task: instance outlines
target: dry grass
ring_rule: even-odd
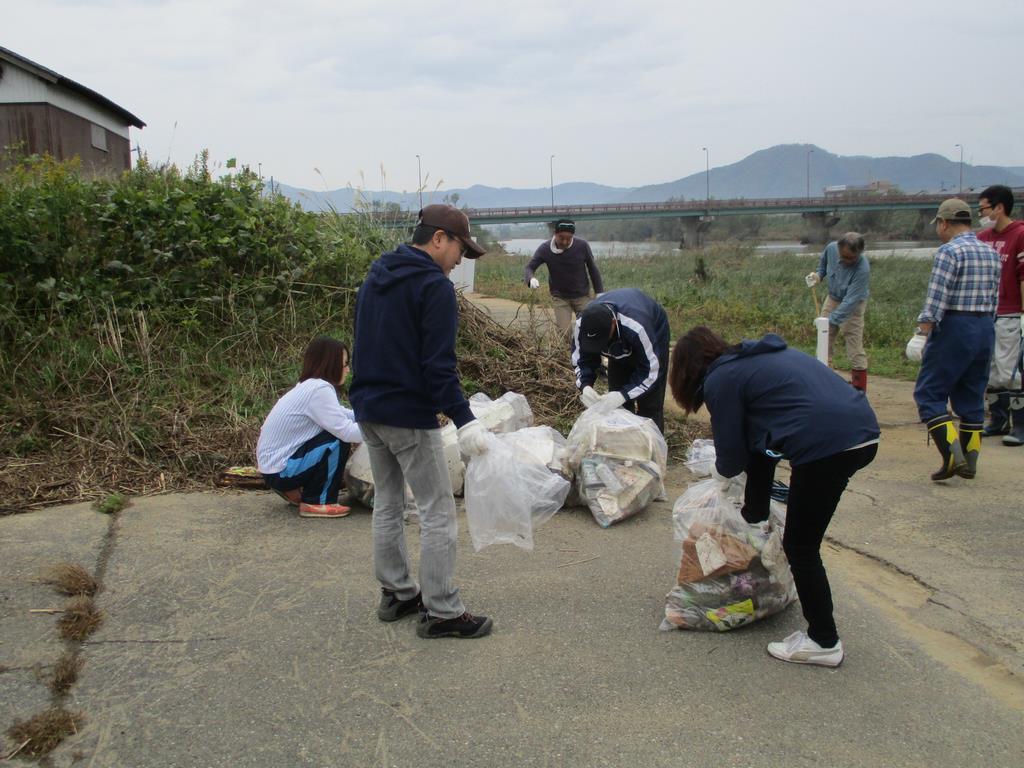
[[[55,663],[49,683],[50,690],[59,695],[66,693],[77,681],[84,662],[76,653],[66,652]]]
[[[64,639],[80,641],[85,639],[102,625],[103,619],[103,613],[97,608],[93,599],[88,596],[77,596],[68,601],[63,614],[58,621],[58,627],[60,635]]]
[[[43,577],[43,582],[52,586],[60,593],[70,596],[77,596],[82,595],[91,596],[95,594],[98,588],[96,580],[86,569],[79,565],[68,563],[60,563],[49,570]]]
[[[48,754],[66,737],[77,732],[83,722],[82,713],[71,713],[55,707],[39,713],[24,721],[17,721],[7,730],[7,735],[17,747],[15,751],[19,756],[37,757]],[[8,757],[14,756],[14,751]]]
[[[242,483],[225,482],[224,468],[251,463],[265,410],[254,403],[266,393],[270,367],[296,355],[289,338],[244,333],[233,343],[251,350],[265,347],[266,364],[245,357],[231,379],[217,363],[239,351],[226,347],[205,362],[191,361],[176,374],[183,379],[174,398],[154,399],[172,370],[156,368],[141,376],[126,376],[124,367],[104,367],[94,360],[86,378],[75,379],[90,391],[66,401],[60,423],[48,425],[46,449],[23,457],[0,458],[0,500],[0,515],[17,513],[55,504],[99,499],[104,512],[121,510],[128,497],[172,491],[207,489],[219,484],[238,486]],[[460,296],[459,372],[469,394],[480,390],[494,398],[510,390],[527,396],[538,424],[549,425],[566,434],[582,410],[574,384],[574,374],[565,346],[529,322],[529,305],[523,307],[524,316],[509,329]],[[11,401],[13,421],[30,421],[38,416],[26,395],[24,401]],[[684,439],[689,430],[666,422],[668,444]],[[229,384],[239,390],[231,396],[249,403],[243,412],[225,392]],[[97,429],[109,420],[115,425],[103,432]],[[70,363],[55,370],[78,370]],[[153,390],[154,377],[160,380],[160,389]]]
[[[471,391],[473,385],[495,398],[510,390],[526,396],[534,413],[536,423],[550,425],[565,433],[583,410],[574,384],[575,376],[566,350],[557,345],[552,348],[545,337],[505,327],[497,323],[487,314],[460,296],[459,302],[460,324],[458,363],[460,376]]]

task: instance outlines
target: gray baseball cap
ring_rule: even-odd
[[[970,206],[964,201],[958,198],[953,198],[943,201],[939,207],[937,214],[930,223],[933,225],[940,219],[970,225],[972,222],[972,214]]]

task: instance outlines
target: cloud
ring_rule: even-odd
[[[843,154],[952,154],[955,142],[970,147],[977,162],[1024,165],[1024,150],[1009,138],[1024,116],[1016,100],[1004,98],[1002,72],[1014,72],[1015,35],[1024,17],[1018,4],[996,0],[981,14],[965,14],[950,0],[847,3],[737,0],[727,5],[698,2],[497,2],[324,0],[171,2],[34,0],[5,10],[6,46],[91,87],[140,116],[149,127],[133,135],[154,158],[186,164],[205,146],[215,159],[235,156],[294,186],[320,187],[319,167],[331,185],[377,176],[382,161],[395,189],[416,187],[416,153],[422,156],[424,170],[452,185],[545,186],[553,153],[557,181],[586,180],[626,186],[665,181],[702,169],[707,145],[714,165],[730,163],[771,144],[806,140]],[[980,67],[996,75],[978,78]]]

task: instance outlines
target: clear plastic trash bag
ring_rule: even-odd
[[[488,435],[489,448],[486,453],[471,458],[467,467],[465,482],[465,509],[472,542],[476,551],[493,544],[509,543],[527,550],[533,550],[533,531],[553,516],[563,504],[570,488],[570,481],[531,458],[523,458],[506,435]]]
[[[772,501],[769,522],[752,525],[742,519],[739,501],[722,493],[716,480],[708,479],[693,484],[679,497],[673,508],[674,537],[681,545],[680,565],[675,585],[666,597],[665,614],[661,629],[684,629],[726,631],[755,621],[783,610],[796,599],[796,590],[782,547],[786,508],[780,502]]]

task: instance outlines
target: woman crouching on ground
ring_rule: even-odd
[[[721,479],[747,473],[742,515],[750,524],[767,520],[775,467],[780,459],[787,459],[792,467],[783,543],[808,627],[768,646],[768,653],[783,661],[836,667],[843,661],[844,652],[833,617],[833,606],[828,580],[820,555],[821,541],[851,476],[874,460],[880,435],[877,419],[864,394],[852,387],[824,365],[803,352],[787,348],[785,341],[775,334],[731,346],[706,326],[694,327],[676,343],[670,360],[669,383],[674,400],[689,414],[706,405],[710,415],[716,454],[716,475]]]
[[[258,466],[268,487],[299,507],[299,515],[305,517],[343,517],[349,513],[349,507],[337,503],[342,480],[342,471],[350,451],[350,444],[361,442],[362,437],[351,410],[340,405],[338,394],[347,374],[350,352],[342,342],[326,336],[314,338],[305,350],[299,383],[280,398],[268,415],[261,429],[256,451]]]

